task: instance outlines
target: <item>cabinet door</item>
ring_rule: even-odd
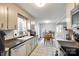
[[[16,47],[11,50],[11,56],[26,56],[26,47],[25,43],[22,44]]]
[[[17,55],[20,56],[26,56],[26,46],[24,42],[23,44],[22,44],[19,46]]]
[[[32,51],[35,47],[35,38],[33,38],[31,39],[32,43]]]
[[[34,39],[34,44],[35,46],[39,43],[37,42],[38,38],[36,36]]]
[[[11,6],[8,6],[8,29],[16,29],[17,21],[17,13],[15,9]]]
[[[12,48],[11,51],[11,56],[18,56],[17,53],[18,53],[18,49],[14,48]]]
[[[28,43],[26,45],[26,49],[27,51],[26,52],[28,56],[31,52],[31,40],[29,40],[25,43]]]
[[[6,30],[7,28],[7,6],[0,4],[0,29],[2,30]]]

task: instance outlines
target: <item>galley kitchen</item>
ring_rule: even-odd
[[[79,56],[79,18],[78,20],[79,16],[79,4],[77,3],[0,3],[0,56]]]

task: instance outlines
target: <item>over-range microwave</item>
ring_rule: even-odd
[[[72,24],[72,28],[74,28],[79,29],[79,5],[77,6],[73,9],[72,8],[71,14]]]

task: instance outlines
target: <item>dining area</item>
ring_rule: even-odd
[[[54,32],[50,31],[49,32],[45,32],[43,39],[44,37],[44,44],[47,44],[47,42],[53,42],[54,36]]]

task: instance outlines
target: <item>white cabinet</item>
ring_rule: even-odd
[[[33,51],[37,44],[37,39],[38,38],[34,37],[33,38],[27,41],[26,42],[26,51],[27,53],[25,54],[29,55],[31,55],[29,54]]]
[[[0,29],[2,30],[6,30],[7,28],[7,7],[5,5],[1,5],[0,3]]]
[[[11,50],[11,56],[26,56],[26,46],[24,42],[23,44],[21,44],[16,47],[12,49]]]
[[[31,44],[31,40],[28,40],[26,43],[26,54],[29,55],[30,54],[32,49]]]
[[[75,5],[75,7],[79,5],[79,3],[74,3]]]
[[[24,42],[23,44],[19,46],[18,50],[18,54],[16,55],[22,56],[26,56],[26,46]]]
[[[8,15],[7,13],[8,21],[8,29],[16,29],[17,25],[16,27],[17,23],[17,13],[15,9],[11,6],[8,6]]]
[[[34,37],[31,41],[31,45],[32,49],[33,50],[35,46],[35,40]]]
[[[37,43],[37,37],[34,37],[32,43],[32,49],[34,49],[36,47]]]
[[[16,29],[16,24],[17,22],[16,23],[17,17],[17,13],[15,9],[11,6],[9,6],[5,4],[0,4],[0,29],[2,30],[15,29]]]
[[[18,50],[17,48],[12,48],[11,51],[11,56],[17,56]]]
[[[38,44],[37,39],[39,38],[37,37],[33,37],[35,38],[34,41],[34,46],[36,47]]]
[[[37,44],[37,37],[32,37],[34,38],[29,39],[23,43],[11,49],[11,56],[26,56],[30,55],[32,51],[33,51]]]

